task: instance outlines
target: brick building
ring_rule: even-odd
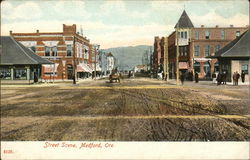
[[[187,14],[185,10],[184,10],[175,27],[175,31],[171,33],[168,37],[168,60],[169,68],[168,72],[170,78],[175,78],[176,74],[176,58],[177,38],[176,34],[178,30],[179,59],[179,70],[184,73],[189,72],[198,72],[199,78],[203,79],[210,78],[212,73],[219,70],[219,65],[216,59],[206,58],[206,57],[214,55],[215,52],[222,48],[237,37],[246,31],[249,27],[235,27],[231,25],[227,27],[221,27],[217,26],[213,27],[206,27],[203,25],[199,27],[195,27]],[[159,48],[163,48],[163,46],[159,47],[160,46],[155,45],[155,50],[159,50]],[[155,54],[154,58],[159,59]],[[153,62],[156,63],[156,60]],[[161,44],[164,45],[164,43]]]
[[[164,49],[164,42],[165,38],[163,37],[161,38],[157,36],[156,38],[155,36],[154,43],[153,59],[153,67],[152,65],[153,73],[156,74],[157,74],[157,73],[162,71],[163,69],[163,65]]]
[[[94,53],[92,49],[92,45],[91,45],[89,40],[78,33],[77,33],[75,24],[71,25],[67,25],[63,24],[63,32],[39,32],[39,30],[35,33],[14,33],[10,30],[10,35],[15,39],[24,45],[32,50],[38,55],[51,61],[55,63],[55,65],[43,65],[42,70],[42,79],[72,79],[74,68],[77,73],[77,78],[82,78],[87,76],[94,70],[89,66],[92,66],[92,60],[91,58]]]

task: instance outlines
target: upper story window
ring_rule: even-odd
[[[240,31],[236,31],[236,38],[240,36]]]
[[[198,40],[199,38],[199,32],[197,30],[195,33],[195,39]]]
[[[57,47],[55,46],[53,47],[52,48],[52,56],[57,56]]]
[[[57,56],[57,47],[55,46],[51,47],[45,46],[45,56]]]
[[[50,56],[50,48],[47,46],[45,46],[45,56]]]
[[[216,51],[220,50],[220,45],[216,45],[214,49],[214,52],[218,52]]]
[[[209,56],[210,54],[210,47],[211,46],[207,45],[205,47],[205,56]]]
[[[207,31],[205,31],[205,39],[209,39],[210,37],[210,33],[207,29]]]
[[[196,45],[194,49],[195,52],[194,53],[195,56],[199,56],[200,54],[200,46],[198,45]]]
[[[185,32],[180,32],[180,38],[185,39],[187,39],[187,31],[183,31]]]
[[[224,40],[225,38],[225,31],[221,31],[221,39]]]
[[[67,45],[66,49],[67,51],[67,56],[72,56],[72,45]]]

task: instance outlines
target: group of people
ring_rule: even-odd
[[[212,80],[215,85],[217,81],[217,85],[225,84],[226,86],[227,78],[227,71],[222,71],[224,72],[215,73],[215,71],[212,75]],[[241,77],[242,83],[246,82],[245,81],[245,74],[243,70],[241,74],[241,75],[236,71],[235,73],[234,71],[233,78],[233,85],[238,85],[238,82]],[[191,72],[186,73],[182,72],[181,71],[180,78],[182,85],[184,84],[184,80],[186,79],[192,81],[193,81],[193,73]],[[200,82],[199,81],[199,77],[198,72],[195,72],[194,78],[196,83]]]
[[[243,70],[241,74],[242,75],[240,75],[237,71],[233,73],[233,85],[237,86],[238,85],[238,81],[241,76],[241,78],[243,84],[245,81],[245,74]]]

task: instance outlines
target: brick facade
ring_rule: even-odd
[[[63,24],[63,32],[40,32],[37,29],[36,33],[14,33],[10,30],[10,35],[23,44],[31,49],[33,48],[35,53],[40,56],[49,60],[55,63],[55,70],[52,75],[52,73],[47,73],[47,69],[44,69],[49,66],[42,66],[42,79],[71,79],[72,77],[74,67],[76,68],[76,72],[83,72],[83,70],[78,70],[80,64],[92,65],[91,56],[91,45],[89,40],[76,32],[76,24],[71,25],[67,25]],[[74,66],[74,56],[75,58],[76,65]],[[54,66],[51,66],[53,70]]]

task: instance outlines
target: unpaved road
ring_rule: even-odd
[[[96,140],[141,141],[231,141],[250,141],[250,111],[249,88],[245,86],[218,86],[203,82],[197,84],[190,82],[185,83],[184,86],[177,86],[161,81],[150,79],[125,79],[120,83],[110,83],[106,80],[88,81],[78,82],[77,86],[70,83],[47,84],[27,86],[15,85],[1,86],[1,136],[2,140]]]

